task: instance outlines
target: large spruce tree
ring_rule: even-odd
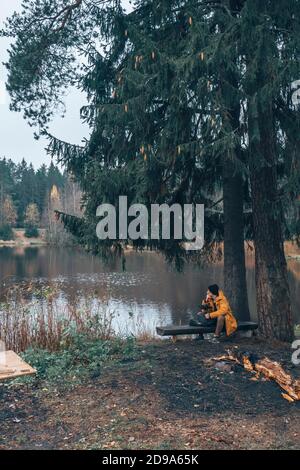
[[[251,186],[255,248],[256,288],[257,292],[257,306],[261,329],[266,337],[275,337],[282,340],[291,340],[293,336],[293,325],[286,263],[283,242],[283,197],[287,188],[283,187],[279,192],[278,165],[285,155],[289,135],[284,132],[282,120],[290,119],[292,113],[295,123],[284,125],[289,128],[292,147],[296,148],[296,159],[299,159],[299,111],[292,112],[291,92],[292,84],[300,75],[299,61],[300,43],[300,1],[291,1],[261,2],[254,0],[246,3],[243,12],[243,28],[241,32],[241,49],[245,62],[245,71],[242,84],[247,102],[247,129],[249,142],[248,161]],[[291,132],[293,127],[297,133]]]
[[[292,164],[286,149],[293,149],[294,161],[297,157],[299,122],[291,101],[291,85],[299,73],[299,1],[260,2],[250,0],[198,1],[136,1],[134,11],[128,15],[123,12],[120,2],[48,1],[41,2],[30,0],[25,16],[13,15],[6,34],[15,34],[17,40],[10,53],[8,86],[15,109],[24,109],[26,118],[44,128],[63,87],[77,81],[88,94],[90,104],[81,111],[93,130],[91,139],[83,149],[51,138],[49,150],[65,163],[81,183],[85,196],[85,220],[80,220],[63,215],[64,222],[82,243],[103,254],[111,249],[111,242],[99,243],[95,236],[95,213],[97,205],[104,201],[116,204],[119,194],[127,194],[130,202],[204,202],[212,207],[217,187],[223,189],[224,229],[222,233],[217,205],[206,214],[206,237],[210,242],[225,240],[225,281],[230,297],[239,313],[247,311],[243,237],[244,233],[243,200],[247,192],[248,175],[250,175],[256,262],[258,309],[262,334],[288,341],[292,336],[291,310],[283,245],[283,222],[281,201],[295,191],[298,181],[291,173]],[[180,244],[158,241],[154,245],[180,264],[186,254]],[[83,52],[88,60],[82,71],[75,68],[76,50]],[[277,171],[284,166],[283,177]]]
[[[47,91],[41,104],[36,98],[45,81],[42,76],[37,80],[30,80],[36,73],[36,68],[24,53],[24,40],[11,54],[10,66],[16,69],[26,62],[26,71],[21,79],[12,72],[9,84],[16,107],[31,102],[25,109],[25,117],[43,125],[47,118],[45,103],[49,112],[54,98],[58,96],[58,89],[66,84],[65,77],[73,74],[71,69],[59,76],[56,67],[62,67],[63,56],[66,64],[70,58],[64,49],[71,44],[84,44],[89,58],[89,68],[82,85],[92,99],[90,105],[83,110],[84,116],[95,131],[86,152],[53,139],[51,143],[51,151],[60,157],[80,180],[85,193],[87,221],[82,231],[82,222],[64,216],[64,221],[73,232],[79,229],[81,242],[106,255],[111,243],[100,243],[95,238],[95,207],[101,202],[116,197],[120,191],[125,195],[131,187],[131,199],[147,202],[206,202],[208,206],[215,205],[215,192],[224,190],[223,204],[225,216],[222,221],[218,212],[209,212],[206,216],[206,253],[211,251],[211,245],[224,239],[225,287],[234,309],[241,318],[249,318],[245,269],[243,199],[245,181],[240,167],[233,161],[240,152],[238,138],[229,152],[214,144],[216,140],[224,143],[232,140],[233,129],[218,137],[210,112],[216,113],[208,96],[210,74],[203,52],[209,43],[208,38],[211,29],[216,27],[215,19],[194,28],[197,19],[210,14],[211,8],[203,3],[198,12],[193,2],[163,2],[159,5],[144,1],[136,3],[134,12],[128,16],[124,14],[117,3],[110,2],[112,6],[101,10],[103,16],[95,21],[89,20],[83,2],[80,18],[85,20],[85,32],[78,34],[78,23],[69,18],[62,29],[68,5],[57,2],[51,15],[45,16],[46,9],[31,9],[31,14],[39,17],[39,25],[48,41],[44,61],[50,71],[47,76]],[[158,242],[154,244],[180,267],[186,255],[179,243]],[[105,54],[96,53],[93,38],[98,34],[96,29],[111,45]],[[39,56],[34,60],[43,63],[40,44],[35,44],[30,37],[31,48]],[[51,47],[57,50],[58,62],[47,62]],[[11,19],[12,29],[19,26],[19,18]],[[232,119],[234,127],[239,117],[239,108]],[[226,105],[236,107],[226,96]],[[142,149],[143,155],[133,161]],[[89,34],[90,29],[94,27],[94,34]],[[112,183],[118,181],[116,190]],[[59,28],[60,36],[54,35]],[[182,60],[186,53],[188,61]],[[77,158],[80,152],[85,157]],[[99,112],[100,102],[104,106]],[[226,158],[232,152],[234,157]],[[207,149],[203,150],[204,141]]]

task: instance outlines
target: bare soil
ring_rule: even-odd
[[[230,370],[219,370],[207,360],[235,346],[241,351],[250,351],[259,355],[265,355],[280,362],[294,377],[300,377],[300,368],[291,364],[291,351],[288,345],[266,343],[255,338],[237,340],[235,344],[226,343],[214,344],[189,340],[181,340],[175,343],[164,341],[140,344],[138,358],[132,361],[124,360],[114,365],[107,365],[98,376],[70,389],[50,390],[43,383],[15,385],[0,384],[0,420],[1,424],[0,449],[223,449],[300,449],[300,402],[290,403],[282,398],[280,389],[274,382],[261,380],[253,382],[251,375],[240,366],[234,364]]]

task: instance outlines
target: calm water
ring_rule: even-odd
[[[74,305],[87,296],[92,297],[96,304],[104,304],[117,313],[121,319],[130,317],[141,318],[152,328],[159,323],[172,323],[177,324],[186,322],[198,308],[200,301],[204,295],[209,284],[214,283],[223,284],[223,273],[222,264],[216,264],[199,269],[189,266],[183,274],[177,273],[168,266],[162,257],[156,254],[150,253],[139,254],[130,252],[127,257],[126,272],[122,271],[121,263],[117,261],[113,266],[106,266],[100,260],[77,249],[44,247],[17,248],[1,247],[0,252],[0,287],[3,293],[3,285],[31,280],[35,283],[54,283],[59,286],[59,301],[63,304],[68,303]],[[300,324],[300,262],[292,260],[289,263],[289,277],[294,311],[295,321]],[[247,280],[250,306],[252,317],[256,318],[253,258],[250,254],[247,259]]]

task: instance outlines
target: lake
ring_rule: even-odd
[[[98,259],[76,248],[62,248],[44,246],[40,247],[0,247],[0,297],[3,293],[6,287],[15,283],[43,285],[56,285],[57,299],[62,311],[65,305],[78,306],[87,298],[91,299],[91,309],[104,305],[116,314],[115,325],[117,329],[122,329],[125,323],[128,330],[134,330],[134,324],[140,320],[153,332],[157,324],[168,323],[178,324],[187,322],[193,313],[196,312],[209,284],[216,283],[223,286],[223,271],[222,262],[199,268],[188,266],[183,273],[178,273],[167,264],[162,256],[151,252],[139,253],[131,252],[127,254],[126,270],[124,273],[119,260],[109,267]],[[300,262],[296,260],[288,260],[289,277],[295,322],[300,324]],[[254,257],[250,252],[247,256],[247,281],[250,307],[252,318],[256,319],[254,267]]]

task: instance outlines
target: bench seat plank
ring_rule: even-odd
[[[173,336],[182,335],[199,334],[212,333],[215,331],[215,327],[210,327],[182,325],[168,325],[166,326],[158,326],[156,329],[157,334],[160,336]],[[238,326],[237,331],[253,331],[258,328],[258,324],[254,322],[238,322]]]
[[[32,375],[36,374],[36,370],[30,366],[30,365],[23,361],[21,357],[17,355],[14,351],[9,350],[7,351],[0,352],[0,381],[8,379],[11,379],[22,376]]]

